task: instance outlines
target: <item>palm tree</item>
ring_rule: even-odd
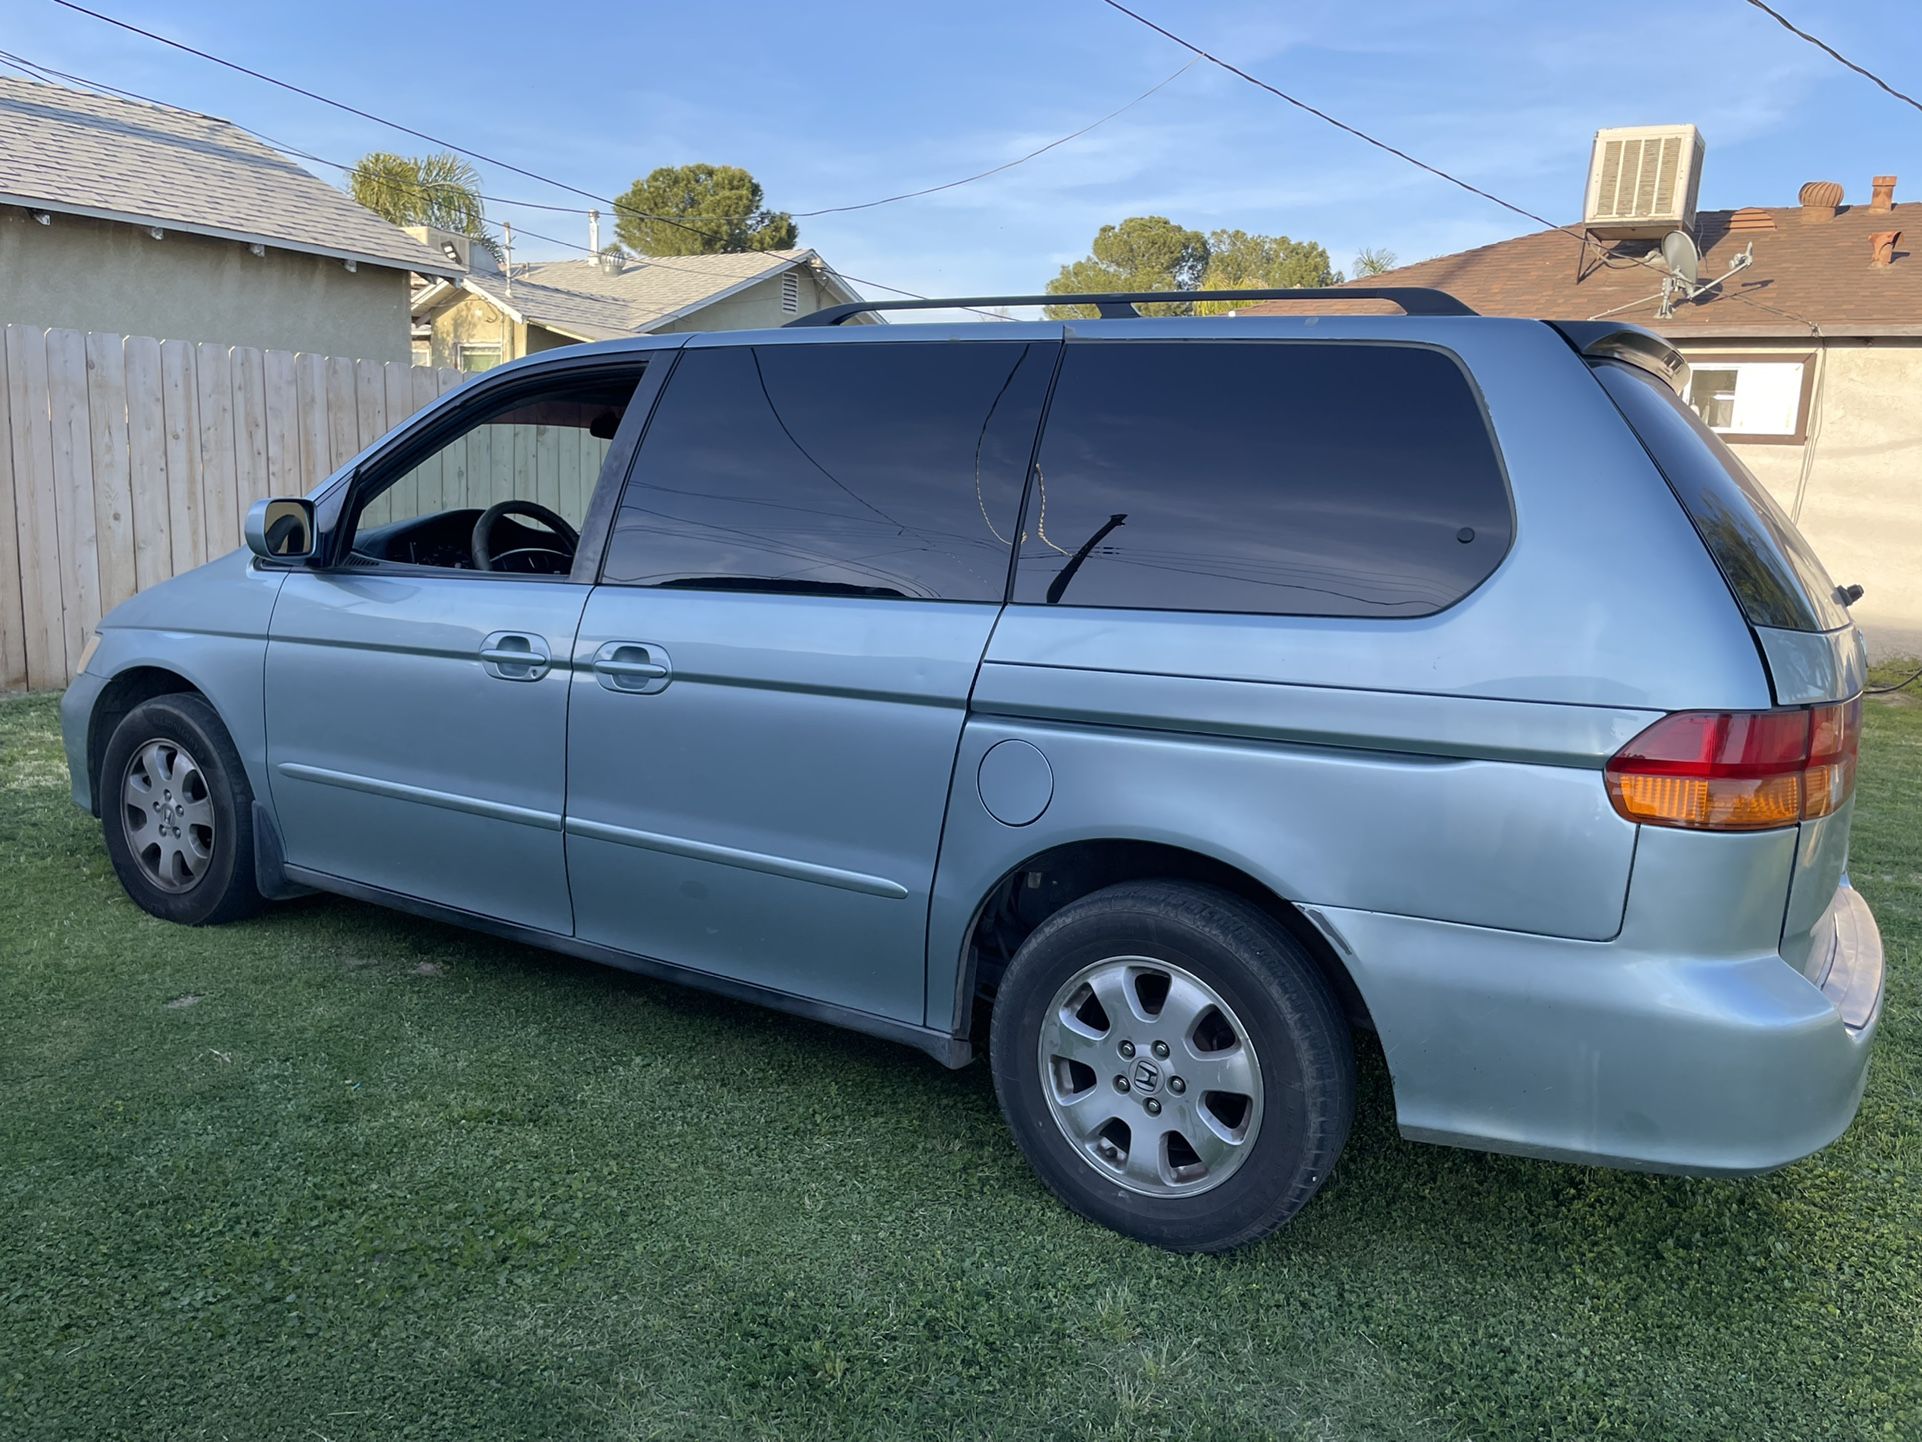
[[[396,225],[425,225],[470,237],[498,259],[501,253],[497,241],[488,233],[479,188],[480,176],[471,164],[451,152],[444,151],[416,157],[375,151],[363,156],[348,176],[348,188],[357,202]]]

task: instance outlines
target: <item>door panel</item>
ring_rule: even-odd
[[[952,765],[971,683],[999,607],[986,604],[931,605],[859,598],[778,597],[603,586],[593,591],[580,632],[570,722],[567,852],[580,938],[915,1024],[922,1020],[926,909]],[[652,691],[611,686],[593,670],[593,658],[622,644],[673,657],[668,678],[641,678]]]
[[[589,588],[564,581],[507,581],[474,573],[383,575],[343,572],[290,574],[275,609],[265,668],[270,785],[289,863],[492,917],[563,933],[572,930],[561,827],[569,654]]]
[[[1059,350],[1048,335],[1026,332],[1010,339],[931,343],[901,339],[718,346],[684,350],[654,413],[610,529],[602,581],[590,597],[576,646],[568,748],[567,853],[579,937],[665,961],[918,1025],[923,1018],[928,900],[952,767],[971,685],[1001,605],[1042,400]]]

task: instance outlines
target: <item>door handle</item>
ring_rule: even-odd
[[[539,680],[547,674],[552,663],[543,638],[523,633],[495,632],[486,637],[478,653],[485,672],[497,679],[526,682]]]
[[[625,694],[653,694],[665,689],[672,677],[671,662],[664,648],[655,643],[614,641],[601,646],[590,663],[598,682],[604,689]]]

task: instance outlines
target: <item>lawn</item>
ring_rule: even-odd
[[[1907,697],[1871,703],[1852,866],[1891,950],[1887,1014],[1862,1116],[1840,1144],[1776,1175],[1737,1182],[1650,1178],[1416,1146],[1396,1136],[1383,1068],[1368,1057],[1356,1134],[1330,1187],[1276,1238],[1225,1259],[1166,1256],[1081,1223],[1045,1196],[1004,1133],[983,1066],[952,1074],[907,1050],[344,901],[310,898],[224,930],[188,931],[149,919],[122,898],[92,822],[70,807],[51,699],[0,702],[0,709],[0,1292],[0,1435],[10,1438],[383,1439],[822,1437],[1742,1438],[1922,1437],[1922,705]]]

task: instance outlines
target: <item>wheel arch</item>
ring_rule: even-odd
[[[122,719],[145,701],[161,695],[186,693],[201,697],[218,712],[219,708],[199,686],[178,671],[157,664],[135,664],[122,669],[107,680],[95,701],[89,720],[87,738],[87,760],[89,785],[95,816],[101,812],[101,768],[109,740]]]
[[[1000,973],[1020,941],[1050,915],[1092,893],[1124,881],[1172,879],[1219,887],[1258,906],[1302,944],[1352,1022],[1373,1029],[1365,998],[1335,947],[1301,909],[1243,866],[1187,845],[1108,835],[1063,841],[1036,851],[1008,869],[977,899],[962,939],[950,1024],[960,1036],[981,1046]]]

